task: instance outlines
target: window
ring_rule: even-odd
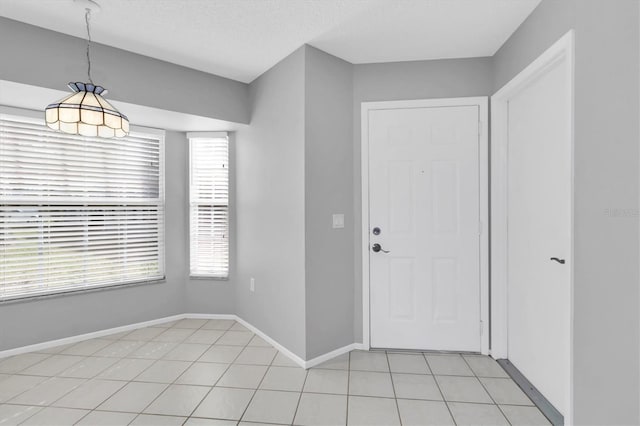
[[[162,279],[164,275],[164,253],[163,134],[132,133],[126,138],[104,139],[69,135],[52,131],[45,126],[43,120],[0,114],[0,300],[5,300]]]
[[[190,148],[190,276],[198,277],[227,278],[229,273],[229,160],[228,139],[226,133],[196,133],[188,133]]]

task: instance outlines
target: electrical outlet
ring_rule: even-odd
[[[251,292],[255,292],[255,280],[252,276],[250,279],[250,290]]]

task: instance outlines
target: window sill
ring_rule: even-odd
[[[12,298],[4,300],[0,300],[0,306],[9,304],[29,302],[76,295],[80,295],[97,292],[121,289],[146,285],[155,284],[166,283],[166,277],[158,279],[126,283],[113,285],[99,286],[88,288],[82,288],[52,293]]]
[[[229,281],[229,277],[218,277],[214,276],[198,275],[189,275],[189,279],[192,280],[196,280],[200,281],[204,280],[221,281]]]

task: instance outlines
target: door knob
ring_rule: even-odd
[[[550,260],[555,261],[561,264],[565,264],[565,259],[560,259],[556,257],[551,257]]]
[[[372,251],[376,252],[376,253],[381,251],[384,253],[388,253],[391,251],[385,250],[384,250],[380,244],[376,243],[372,245]]]

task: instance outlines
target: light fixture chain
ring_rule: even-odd
[[[91,59],[90,54],[91,36],[90,27],[91,9],[86,7],[85,12],[85,18],[87,34],[87,44],[86,51],[87,63],[88,67],[87,70],[89,82],[92,84],[94,84],[91,77]]]

